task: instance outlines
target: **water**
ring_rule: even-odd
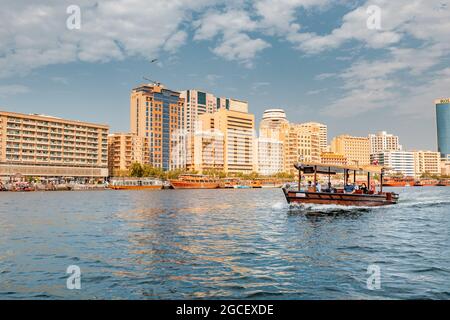
[[[281,189],[129,191],[4,193],[0,193],[0,299],[192,299],[212,298],[251,299],[450,299],[450,187],[398,188],[402,195],[399,205],[381,208],[342,208],[331,206],[288,207]],[[66,286],[68,265],[78,265],[81,269],[81,290],[68,290]],[[378,265],[381,271],[381,290],[368,290],[366,282],[368,265]]]

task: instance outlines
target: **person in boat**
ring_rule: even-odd
[[[316,192],[319,192],[320,194],[321,190],[321,186],[320,182],[317,181],[316,184],[315,188],[316,186]]]
[[[354,189],[355,186],[349,183],[345,186],[344,185],[344,189],[345,193],[353,193]]]
[[[308,189],[312,187],[312,182],[310,181],[308,181],[308,186],[307,184]]]
[[[335,193],[337,192],[336,188],[333,188],[331,182],[328,182],[327,189],[325,189],[325,192],[330,193]]]
[[[368,189],[366,184],[364,183],[360,186],[360,190],[362,190],[364,194],[368,194]]]

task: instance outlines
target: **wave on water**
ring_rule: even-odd
[[[309,204],[300,204],[294,203],[289,205],[289,212],[293,213],[316,214],[325,214],[329,215],[338,214],[356,214],[361,213],[368,212],[374,209],[374,207],[364,206],[347,206],[339,205]]]

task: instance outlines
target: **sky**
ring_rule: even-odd
[[[345,1],[341,0],[72,0],[0,1],[0,110],[45,114],[76,120],[109,124],[111,132],[129,132],[129,96],[132,88],[145,82],[143,76],[160,82],[173,90],[200,89],[220,96],[249,101],[249,110],[259,121],[265,108],[283,108],[291,122],[319,121],[329,126],[329,140],[340,133],[362,136],[382,130],[398,135],[405,149],[437,150],[434,99],[450,97],[450,0]],[[76,5],[80,10],[78,15],[71,5]]]

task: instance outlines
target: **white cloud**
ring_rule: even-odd
[[[11,85],[0,85],[0,97],[4,98],[15,95],[29,92],[29,88],[23,85],[13,84]]]

